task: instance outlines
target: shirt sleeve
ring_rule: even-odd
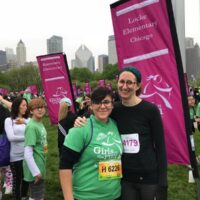
[[[85,143],[85,139],[84,139],[86,132],[84,128],[85,127],[81,127],[79,128],[71,128],[68,133],[68,135],[66,135],[64,142],[64,146],[77,152],[81,152],[81,151],[83,148]]]
[[[161,116],[158,108],[155,105],[155,109],[153,109],[152,115],[151,126],[151,130],[153,135],[153,139],[158,162],[158,167],[159,185],[162,186],[167,186],[167,165],[166,150],[165,143],[163,126]]]
[[[28,124],[25,130],[25,146],[35,146],[36,144],[37,138],[37,134],[33,126],[30,126]]]
[[[27,146],[25,147],[24,158],[25,160],[31,173],[33,177],[38,176],[36,175],[40,174],[40,171],[38,167],[35,162],[34,158],[33,157],[33,147],[29,146]]]
[[[5,122],[5,126],[4,124],[5,128],[6,134],[8,138],[8,139],[10,142],[17,141],[24,141],[24,136],[15,135],[14,132],[13,126],[13,122],[11,118],[6,118]]]
[[[75,163],[78,162],[82,152],[81,150],[83,149],[85,143],[84,140],[84,136],[85,130],[84,132],[84,127],[80,127],[82,128],[74,128],[70,129],[68,135],[66,135],[65,140],[63,145],[62,150],[60,161],[60,169],[72,169]]]
[[[60,164],[59,168],[62,169],[72,169],[74,165],[75,164],[77,163],[81,155],[81,153],[79,152],[73,151],[73,150],[68,148],[64,146],[63,146],[61,155],[60,160]]]

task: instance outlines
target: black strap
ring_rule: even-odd
[[[194,107],[191,108],[193,108],[194,116],[196,116],[196,112]]]

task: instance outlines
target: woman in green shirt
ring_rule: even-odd
[[[121,167],[122,144],[116,124],[109,116],[113,108],[113,99],[112,92],[106,88],[100,87],[93,91],[91,98],[91,108],[93,113],[87,121],[87,122],[83,127],[71,129],[65,139],[60,164],[60,179],[65,200],[71,200],[75,199],[80,200],[92,200],[96,199],[101,200],[114,200],[119,198],[121,194],[120,180],[122,176]]]

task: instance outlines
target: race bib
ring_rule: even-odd
[[[112,160],[110,161],[105,161],[99,162],[99,180],[107,180],[121,178],[122,176],[122,169],[121,160]]]
[[[139,134],[137,133],[133,133],[135,134],[125,134],[121,135],[123,145],[124,149],[124,153],[137,153],[141,150],[140,149]]]
[[[48,145],[46,143],[44,146],[44,152],[45,154],[48,153]]]

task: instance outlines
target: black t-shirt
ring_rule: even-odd
[[[67,115],[67,117],[62,120],[59,121],[58,126],[58,148],[61,148],[63,145],[64,139],[66,134],[68,133],[69,129],[73,127],[74,123],[75,120],[77,116],[71,111],[69,111]]]
[[[10,113],[9,110],[0,104],[0,134],[2,134],[4,130],[4,122],[7,117],[10,117]]]
[[[137,133],[139,136],[140,149],[138,153],[123,153],[122,160],[123,178],[130,181],[148,184],[158,184],[162,186],[167,186],[167,163],[165,146],[163,129],[162,122],[159,110],[156,105],[146,101],[142,100],[139,104],[131,107],[124,106],[121,102],[117,102],[114,107],[111,117],[116,121],[119,131],[120,135],[127,134],[132,134]]]

